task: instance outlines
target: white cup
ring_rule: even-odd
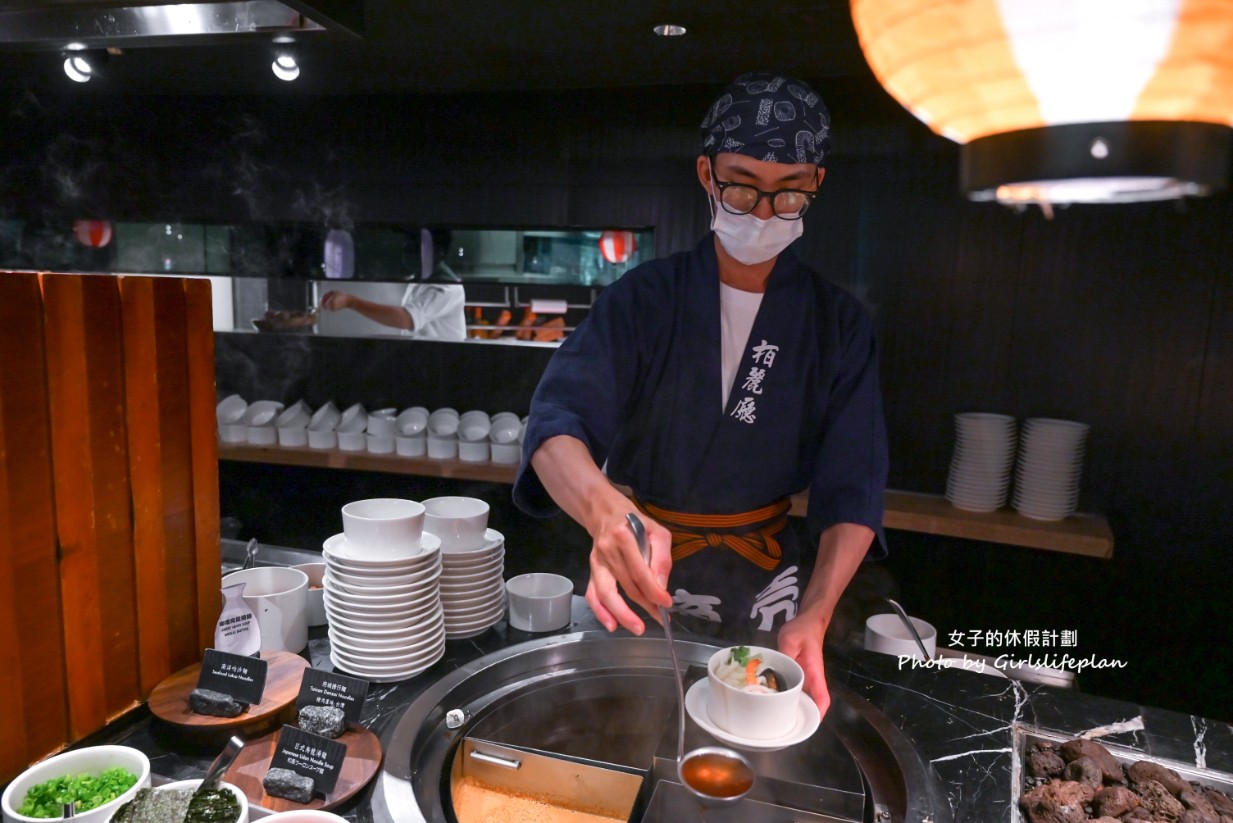
[[[453,435],[442,437],[430,433],[427,438],[427,454],[429,458],[436,459],[453,459],[457,457],[458,449],[458,440]]]
[[[337,426],[338,432],[362,433],[366,430],[368,414],[362,404],[356,402],[342,413]]]
[[[484,546],[490,505],[481,499],[461,496],[445,496],[424,500],[425,514],[424,528],[441,539],[441,552],[466,551]]]
[[[494,442],[490,444],[491,456],[491,460],[494,464],[511,465],[518,465],[521,461],[521,447],[517,442],[507,443]]]
[[[307,625],[310,627],[326,625],[327,619],[324,608],[324,576],[327,565],[323,562],[302,564],[290,567],[304,572],[308,577],[307,606]]]
[[[422,435],[416,436],[404,436],[400,435],[395,437],[395,450],[398,455],[408,457],[423,457],[426,453],[426,449],[427,437]]]
[[[428,426],[430,433],[435,434],[439,437],[452,437],[456,435],[458,430],[460,415],[455,409],[448,407],[442,407],[432,412],[429,417]]]
[[[246,427],[246,440],[249,444],[256,445],[274,445],[277,441],[277,431],[274,426],[270,424],[264,425],[254,425]]]
[[[255,615],[261,636],[261,648],[265,650],[284,650],[298,653],[307,646],[307,633],[308,575],[300,570],[287,567],[254,567],[230,573],[222,578],[222,587],[245,583],[243,598]]]
[[[489,439],[494,443],[511,444],[516,442],[522,425],[520,419],[511,413],[502,413],[492,417]]]
[[[332,401],[328,401],[313,413],[308,426],[311,431],[332,431],[336,429],[341,418],[341,414]]]
[[[544,573],[528,573],[511,578],[506,584],[510,626],[523,631],[542,632],[558,630],[570,624],[573,584],[571,580],[560,575]]]
[[[252,427],[268,426],[273,427],[278,416],[284,409],[284,404],[278,401],[266,400],[258,400],[248,405],[241,421],[247,426]]]
[[[420,406],[414,406],[406,409],[399,413],[395,420],[395,427],[397,434],[409,437],[421,434],[427,427],[430,415],[427,408]]]
[[[340,431],[336,432],[337,436],[338,448],[343,451],[364,451],[366,448],[366,434],[362,431]]]
[[[459,439],[473,442],[483,440],[488,437],[492,423],[486,412],[474,410],[463,413],[459,418],[458,435]]]
[[[220,425],[234,424],[240,422],[246,412],[248,404],[244,398],[237,394],[232,394],[220,401],[216,407],[216,414],[217,420]]]
[[[349,503],[342,507],[343,526],[349,548],[359,554],[377,559],[409,558],[419,554],[422,549],[422,534],[425,523],[425,505],[415,501],[395,498],[373,498]]]
[[[395,450],[395,437],[391,435],[389,436],[374,434],[370,432],[365,435],[367,452],[375,454],[392,454]]]
[[[280,428],[307,428],[312,416],[312,411],[304,400],[299,400],[294,404],[284,409],[275,420],[275,427]]]
[[[337,438],[337,434],[332,428],[323,430],[314,429],[311,427],[307,429],[308,444],[311,449],[332,449],[336,447],[338,442]]]
[[[458,443],[458,459],[464,462],[488,462],[490,458],[490,443],[486,440],[482,439],[477,441],[461,440]]]
[[[395,426],[396,410],[392,408],[387,408],[372,412],[368,415],[366,432],[382,437],[392,437],[396,434]]]
[[[911,634],[908,628],[896,613],[871,615],[865,622],[864,648],[868,650],[898,656],[905,655],[912,658],[921,659],[921,651]],[[918,618],[910,618],[929,654],[932,660],[936,653],[936,629],[930,624]]]
[[[285,447],[303,447],[308,444],[309,433],[306,427],[280,427],[277,429],[278,437],[278,445]]]
[[[708,686],[707,713],[717,726],[733,735],[758,740],[768,740],[784,736],[792,731],[799,719],[804,676],[802,669],[796,661],[777,651],[761,647],[750,647],[750,657],[761,660],[759,671],[768,667],[774,669],[785,681],[787,689],[768,694],[749,692],[721,680],[716,674],[716,667],[727,660],[732,648],[724,648],[712,655],[708,663]]]
[[[219,425],[219,434],[222,442],[231,443],[242,443],[247,441],[247,433],[248,427],[241,423],[228,423]]]

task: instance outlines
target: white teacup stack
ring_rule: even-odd
[[[249,403],[237,393],[226,397],[217,404],[216,412],[221,442],[237,443],[246,441],[247,426],[242,422]]]
[[[430,415],[428,408],[421,406],[414,406],[404,410],[397,415],[394,422],[395,434],[395,450],[398,455],[409,457],[421,457],[425,455],[427,438],[426,432]]]
[[[522,428],[522,423],[519,417],[511,412],[501,412],[492,416],[489,436],[492,462],[497,464],[518,465],[521,460],[521,448],[520,435]]]
[[[414,501],[389,498],[378,498],[349,503],[342,508],[344,532],[327,539],[322,552],[326,563],[324,603],[328,618],[332,662],[339,670],[378,682],[402,680],[422,672],[443,657],[445,645],[445,627],[439,588],[441,569],[440,539],[424,531],[425,505]]]
[[[426,508],[425,531],[440,538],[442,570],[440,581],[440,596],[444,614],[446,638],[457,639],[475,636],[489,629],[504,617],[505,604],[504,571],[504,539],[502,534],[486,527],[490,508],[483,500],[465,497],[441,497],[423,501]]]
[[[1060,520],[1076,512],[1085,443],[1090,427],[1086,424],[1072,421],[1042,418],[1030,418],[1024,422],[1013,500],[1014,509],[1025,516],[1042,520]]]
[[[958,508],[978,512],[991,512],[1005,505],[1015,456],[1016,430],[1016,418],[1007,415],[983,413],[963,413],[955,415],[956,441],[947,484],[946,500]]]
[[[448,407],[442,407],[433,411],[429,417],[427,427],[428,431],[427,440],[427,457],[434,459],[455,459],[458,455],[458,434],[460,423],[460,416],[456,409]]]

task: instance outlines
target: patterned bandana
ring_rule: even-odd
[[[822,167],[830,147],[830,117],[823,100],[806,84],[798,80],[764,72],[745,73],[737,78],[712,105],[701,125],[703,154],[710,155],[725,152],[739,153],[762,161],[792,164],[809,163]]]

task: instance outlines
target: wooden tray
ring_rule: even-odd
[[[284,651],[261,651],[261,657],[268,662],[266,682],[261,703],[249,706],[247,711],[234,718],[218,717],[194,713],[189,706],[189,696],[197,684],[201,667],[199,662],[172,675],[157,686],[148,698],[148,707],[155,716],[167,722],[191,731],[226,733],[265,725],[276,720],[281,713],[293,705],[298,696],[304,671],[310,664],[299,655]]]
[[[301,804],[282,798],[266,795],[262,782],[274,756],[281,728],[262,737],[251,740],[240,751],[232,765],[224,773],[223,780],[236,786],[246,795],[251,805],[275,812],[310,809],[319,810],[330,810],[347,801],[364,788],[380,768],[382,753],[379,738],[367,728],[349,729],[337,739],[347,746],[347,755],[334,790],[324,797],[316,796],[309,804]]]

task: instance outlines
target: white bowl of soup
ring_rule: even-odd
[[[804,675],[797,661],[775,650],[754,646],[726,647],[712,655],[707,666],[708,680],[707,713],[715,725],[732,735],[758,741],[772,740],[790,734],[799,721]]]

